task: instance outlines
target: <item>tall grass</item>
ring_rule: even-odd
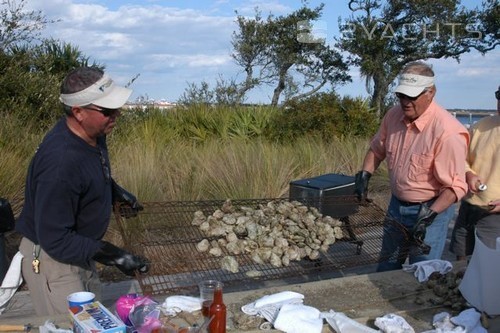
[[[30,125],[11,115],[7,114],[3,116],[0,128],[0,196],[8,198],[11,202],[15,211],[18,212],[22,206],[24,194],[24,179],[32,155],[35,151],[43,135],[38,132]]]
[[[266,198],[287,196],[290,181],[319,175],[326,173],[338,173],[353,175],[360,167],[368,142],[362,139],[340,140],[326,144],[315,138],[305,138],[291,144],[279,144],[258,139],[249,141],[237,139],[229,140],[212,139],[200,144],[189,144],[184,141],[175,140],[165,143],[161,147],[145,144],[139,140],[127,145],[114,145],[111,150],[112,160],[115,178],[146,201],[183,200]]]
[[[160,201],[263,198],[270,198],[287,196],[290,181],[330,173],[354,175],[360,167],[368,146],[368,139],[356,137],[332,138],[325,142],[320,135],[301,136],[292,142],[277,142],[267,139],[264,134],[269,122],[278,110],[267,107],[233,108],[178,109],[165,113],[154,109],[144,113],[138,111],[124,116],[108,140],[113,176],[117,182],[138,196],[141,201]],[[27,167],[35,149],[45,132],[31,127],[23,127],[13,119],[8,118],[0,123],[0,168],[1,196],[21,199]],[[381,180],[385,177],[382,169]]]

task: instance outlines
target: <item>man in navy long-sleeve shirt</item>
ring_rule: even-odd
[[[130,96],[131,90],[115,84],[110,77],[95,67],[81,67],[70,72],[62,82],[60,98],[65,115],[46,135],[36,152],[29,166],[26,182],[24,207],[16,224],[16,231],[23,235],[19,249],[23,256],[22,273],[29,289],[37,315],[49,315],[67,312],[66,296],[74,292],[86,290],[99,294],[100,286],[95,268],[95,262],[117,266],[124,274],[133,275],[137,271],[147,272],[149,263],[143,258],[129,253],[102,239],[108,227],[113,202],[118,201],[126,203],[135,211],[142,208],[135,197],[117,185],[112,178],[106,143],[106,135],[111,132],[122,107]]]

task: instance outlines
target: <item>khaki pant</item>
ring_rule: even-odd
[[[99,300],[101,295],[101,285],[95,267],[91,270],[59,262],[51,258],[46,252],[41,249],[39,254],[40,270],[39,274],[35,274],[32,267],[33,254],[34,244],[28,239],[23,237],[20,244],[19,250],[24,257],[22,263],[22,275],[28,286],[35,311],[38,316],[47,315],[63,314],[68,313],[68,307],[67,296],[73,292],[84,291],[90,291],[96,294],[96,300]]]

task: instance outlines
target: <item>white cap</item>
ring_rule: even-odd
[[[116,85],[110,77],[105,73],[102,78],[92,85],[81,91],[69,94],[60,94],[60,101],[64,104],[70,106],[83,106],[91,104],[105,108],[114,109],[122,107],[125,104],[132,93],[132,90],[127,88]]]
[[[415,97],[422,93],[425,88],[431,87],[434,83],[434,77],[426,76],[415,74],[401,74],[399,77],[399,83],[395,91],[395,92],[404,94],[410,97]]]

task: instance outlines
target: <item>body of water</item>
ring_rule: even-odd
[[[490,112],[481,112],[461,113],[454,113],[452,110],[451,113],[455,115],[455,116],[462,124],[468,128],[469,127],[476,122],[484,117],[490,116],[496,114],[496,113],[492,111]]]

